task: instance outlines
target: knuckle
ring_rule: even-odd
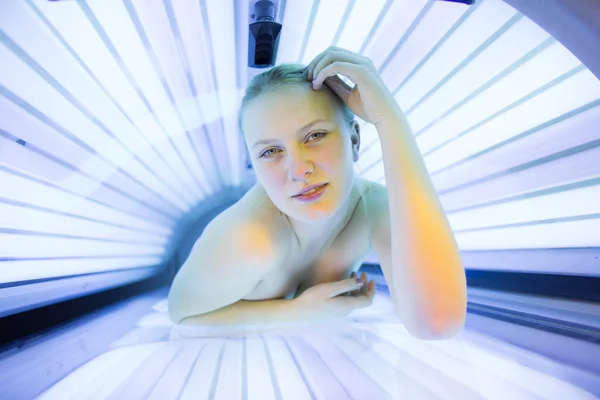
[[[331,53],[329,53],[321,60],[320,64],[325,66],[326,69],[335,59]]]
[[[336,63],[331,63],[333,64],[330,64],[326,66],[320,70],[319,74],[321,74],[321,72],[328,73],[328,72],[331,68],[335,68],[334,64]]]
[[[319,64],[324,65],[324,64],[328,64],[332,61],[333,57],[333,53],[329,52],[324,56]]]

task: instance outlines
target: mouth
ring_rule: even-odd
[[[314,193],[318,190],[326,186],[328,184],[326,183],[322,184],[320,184],[312,185],[304,189],[300,192],[298,194],[291,196],[293,197],[297,197],[305,195],[309,195]]]

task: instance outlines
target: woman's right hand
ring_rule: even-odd
[[[376,286],[374,280],[368,281],[367,275],[363,272],[360,279],[355,277],[335,282],[324,283],[313,286],[307,289],[299,296],[292,300],[301,314],[310,320],[320,320],[347,316],[352,311],[370,306],[376,294]]]

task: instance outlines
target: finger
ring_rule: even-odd
[[[347,51],[349,50],[345,50],[334,48],[330,48],[320,59],[311,72],[313,76],[313,79],[318,76],[320,71],[327,66],[335,62],[346,62],[354,64],[367,64],[367,60],[363,57],[358,54]]]
[[[354,295],[356,291],[350,291],[352,292],[348,292],[347,291],[346,296],[352,296]],[[354,272],[352,272],[350,277],[352,278],[356,278],[356,273]]]
[[[317,55],[309,64],[306,69],[307,69],[307,78],[310,82],[314,79],[315,73],[314,75],[314,70],[317,65],[329,52],[334,51],[344,51],[348,52],[348,50],[347,50],[333,46],[330,46],[322,52]]]
[[[353,290],[351,293],[352,296],[356,296],[360,295],[360,289],[356,289],[358,290]],[[356,278],[358,277],[356,273],[357,272],[354,272],[352,273],[354,278]],[[363,287],[366,282],[363,281]]]
[[[311,81],[314,79],[313,72],[314,69],[318,63],[325,55],[327,51],[328,50],[326,50],[315,57],[309,64],[306,69],[307,69],[307,80]]]
[[[368,292],[367,296],[371,301],[372,302],[376,295],[377,290],[376,288],[376,284],[374,280],[372,280],[365,286],[368,286]]]
[[[376,288],[375,281],[371,280],[370,283],[363,285],[368,288],[366,295],[360,295],[354,298],[357,301],[350,305],[355,308],[365,308],[371,306],[374,298],[376,294]]]
[[[352,88],[347,84],[337,75],[325,79],[324,84],[328,86],[331,90],[347,104],[348,96],[349,98]]]
[[[362,295],[363,295],[367,296],[368,292],[368,285],[369,281],[367,276],[365,272],[364,271],[361,275],[361,278],[365,283],[361,289],[360,291]]]
[[[325,290],[324,296],[331,298],[346,292],[356,290],[360,288],[363,284],[362,280],[359,284],[356,278],[349,278],[341,281],[322,284],[323,290]]]
[[[339,61],[335,61],[324,68],[317,74],[313,81],[313,89],[317,90],[320,89],[323,82],[326,78],[334,76],[339,73],[349,78],[357,86],[361,85],[367,72],[367,66],[361,64],[357,64]]]

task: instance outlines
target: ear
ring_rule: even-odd
[[[353,160],[354,162],[358,161],[359,156],[360,144],[360,128],[359,124],[355,121],[352,121],[351,125],[350,134],[351,139],[353,156]]]

